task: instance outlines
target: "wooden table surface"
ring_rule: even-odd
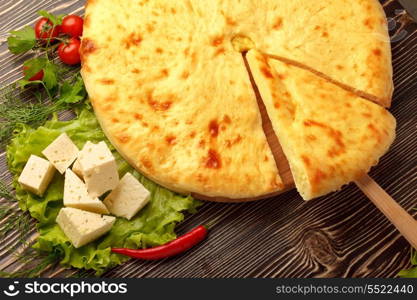
[[[295,190],[271,199],[251,203],[237,204],[206,203],[200,208],[199,213],[188,217],[178,228],[178,232],[182,233],[196,225],[207,221],[216,220],[208,240],[184,255],[171,259],[155,262],[130,261],[105,273],[105,277],[394,277],[400,269],[409,267],[410,247],[397,231],[360,191],[353,183],[341,191],[310,202],[304,202]],[[392,37],[395,90],[391,111],[398,120],[397,139],[391,150],[371,173],[373,178],[408,211],[417,206],[416,170],[417,162],[416,114],[417,108],[417,24],[408,21],[400,5],[394,0],[382,1],[389,18],[390,33]],[[36,11],[44,9],[54,13],[72,13],[83,15],[84,0],[0,0],[0,87],[21,78],[21,63],[28,58],[23,55],[15,56],[8,52],[6,40],[9,31],[33,23],[37,18]],[[13,232],[0,243],[0,269],[13,270],[21,267],[6,250],[17,241]],[[74,272],[53,267],[41,276],[65,276]],[[0,177],[10,181],[5,160],[5,154],[0,153]],[[35,230],[33,225],[28,237],[33,236]]]

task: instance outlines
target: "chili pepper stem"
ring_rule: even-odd
[[[201,226],[204,226],[207,230],[211,230],[216,223],[217,220],[211,220],[213,221],[206,222],[206,223]]]
[[[206,222],[203,226],[207,229],[208,229],[208,230],[213,228],[214,225],[216,225],[221,217],[222,216],[218,216],[218,217],[210,221]]]

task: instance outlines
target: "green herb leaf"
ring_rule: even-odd
[[[44,69],[48,61],[47,59],[43,57],[38,57],[40,58],[36,58],[28,60],[24,62],[25,74],[24,79],[27,80],[36,74],[43,69]]]
[[[44,70],[44,74],[43,81],[45,84],[47,89],[50,90],[51,90],[57,86],[58,82],[57,74],[58,72],[58,67],[53,62],[49,61],[47,61],[47,62],[43,70]]]
[[[22,89],[30,85],[42,84],[44,82],[39,80],[33,81],[28,80],[37,73],[42,70],[44,70],[44,76],[43,81],[45,78],[45,69],[49,62],[46,58],[42,57],[38,57],[38,58],[31,59],[24,62],[25,74],[25,75],[23,79],[18,81],[18,84]]]
[[[27,61],[24,63],[25,71],[25,78],[17,82],[21,88],[28,87],[26,86],[40,83],[44,84],[44,85],[47,90],[48,95],[51,95],[51,91],[58,85],[58,79],[59,67],[48,59],[44,57],[39,57]],[[30,78],[41,70],[43,70],[43,77],[41,81],[29,81]]]
[[[399,277],[406,278],[417,278],[417,267],[416,267],[409,269],[400,271],[398,275]]]
[[[64,82],[61,88],[60,98],[59,101],[61,101],[65,103],[77,103],[86,98],[86,91],[84,85],[84,83],[81,77],[82,76],[77,76],[74,83],[72,83],[72,84],[67,81]]]
[[[62,21],[65,15],[62,14],[58,15],[54,15],[44,10],[41,10],[37,12],[39,15],[48,19],[49,19],[54,26],[57,26],[62,24]]]
[[[29,26],[27,26],[22,29],[17,31],[12,31],[10,32],[11,36],[9,36],[7,40],[8,42],[8,47],[10,51],[14,54],[18,54],[26,52],[31,49],[35,47],[36,43],[36,39],[35,32],[33,28]]]
[[[399,277],[406,278],[417,278],[417,250],[411,249],[411,264],[416,267],[405,270],[400,271],[398,275]]]

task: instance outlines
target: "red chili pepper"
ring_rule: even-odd
[[[166,244],[152,248],[144,249],[113,248],[111,250],[112,252],[128,256],[134,258],[148,260],[156,260],[171,257],[179,254],[184,252],[188,250],[197,244],[204,240],[208,232],[207,227],[200,225],[189,232]]]

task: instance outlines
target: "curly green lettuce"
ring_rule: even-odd
[[[25,211],[29,211],[30,215],[38,221],[39,238],[33,247],[41,251],[59,253],[61,259],[60,262],[63,266],[95,270],[97,275],[101,274],[107,269],[125,262],[128,258],[111,252],[110,247],[144,248],[164,244],[176,238],[174,230],[177,223],[183,220],[185,211],[193,213],[201,203],[190,196],[181,196],[159,186],[132,169],[121,157],[109,143],[101,129],[95,116],[91,110],[83,108],[76,119],[69,121],[59,121],[56,116],[44,125],[36,129],[23,124],[19,125],[14,132],[14,136],[7,148],[7,156],[9,168],[14,175],[14,185],[20,208]],[[109,233],[99,239],[80,248],[75,249],[54,220],[63,205],[63,195],[64,179],[62,175],[57,173],[44,195],[40,197],[26,191],[18,184],[17,179],[31,154],[42,156],[41,151],[64,131],[80,149],[88,141],[97,142],[105,140],[115,156],[118,163],[120,176],[130,171],[151,193],[150,203],[131,220],[118,218]]]

